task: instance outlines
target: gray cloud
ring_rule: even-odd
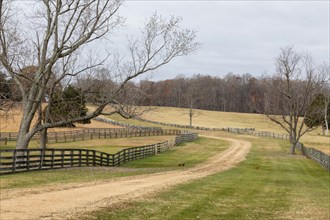
[[[156,11],[166,17],[172,15],[184,17],[183,26],[198,30],[198,40],[204,46],[197,52],[187,57],[179,58],[168,65],[158,70],[154,75],[153,80],[172,78],[179,74],[184,74],[188,76],[198,73],[222,76],[229,72],[242,74],[248,72],[255,75],[259,75],[265,72],[272,73],[274,69],[274,59],[278,54],[280,48],[289,45],[294,45],[297,50],[308,50],[312,55],[316,63],[329,62],[329,1],[269,1],[263,2],[253,1],[129,1],[125,3],[120,13],[127,18],[127,26],[132,32],[142,26],[145,19]]]

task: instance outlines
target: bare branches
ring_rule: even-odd
[[[97,107],[84,117],[75,116],[54,122],[39,123],[31,128],[31,122],[38,109],[40,114],[41,104],[44,100],[48,99],[48,108],[45,114],[46,119],[50,117],[50,108],[52,108],[53,94],[71,84],[78,84],[78,76],[103,68],[110,55],[103,55],[97,59],[91,58],[86,62],[86,55],[81,53],[87,45],[98,40],[107,39],[109,32],[113,30],[123,22],[123,18],[117,13],[122,4],[122,0],[44,0],[35,2],[32,15],[19,14],[7,0],[5,4],[1,0],[0,33],[0,61],[5,71],[19,87],[24,108],[23,118],[20,128],[17,146],[26,147],[28,142],[34,133],[44,129],[93,118],[99,115],[107,105],[112,105],[115,111],[125,117],[131,117],[133,103],[118,102],[118,98],[127,85],[129,81],[143,74],[154,70],[168,63],[176,57],[186,55],[198,48],[198,44],[194,42],[196,35],[195,31],[180,28],[179,24],[182,19],[173,17],[168,21],[156,14],[146,21],[145,27],[142,28],[141,37],[130,41],[129,48],[129,59],[122,63],[115,61],[118,65],[108,73],[107,80],[111,85],[111,89],[107,91],[109,84],[105,83],[96,93],[102,96],[97,100]],[[95,85],[84,86],[83,92],[95,91],[94,87],[100,87],[102,83]],[[30,66],[34,67],[33,74],[28,75],[22,70]],[[32,30],[35,34],[27,34]],[[119,76],[119,80],[111,77]]]
[[[276,73],[268,87],[265,97],[264,113],[272,121],[278,124],[286,131],[290,134],[290,139],[292,146],[291,153],[295,154],[295,147],[301,136],[312,130],[304,125],[304,119],[309,105],[317,93],[328,79],[329,75],[329,71],[326,71],[327,68],[315,67],[309,54],[300,54],[293,50],[293,47],[287,47],[282,49],[280,54],[276,60]]]

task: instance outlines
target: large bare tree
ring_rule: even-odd
[[[295,154],[295,150],[298,142],[303,135],[315,128],[308,128],[304,123],[305,118],[308,107],[314,98],[315,96],[329,79],[329,67],[325,65],[315,66],[313,63],[310,55],[306,53],[299,53],[290,46],[282,49],[280,54],[277,58],[275,64],[276,68],[276,72],[271,80],[267,81],[268,84],[266,88],[264,103],[264,113],[269,119],[279,125],[289,134],[291,146],[290,154]]]
[[[52,105],[52,95],[56,87],[74,80],[74,78],[95,68],[99,68],[107,62],[110,56],[107,54],[97,59],[86,59],[86,47],[90,48],[96,45],[96,42],[106,44],[111,40],[112,34],[124,21],[118,12],[123,3],[121,0],[54,0],[32,1],[31,13],[20,13],[17,8],[15,2],[0,0],[0,68],[6,72],[18,86],[22,98],[23,112],[23,118],[20,124],[19,134],[16,149],[22,149],[27,148],[32,136],[38,132],[66,124],[93,118],[101,114],[107,105],[112,105],[113,111],[107,114],[118,112],[124,115],[124,107],[115,99],[129,81],[143,74],[154,70],[170,62],[173,58],[186,55],[195,50],[199,46],[195,41],[195,31],[187,29],[182,29],[179,25],[182,19],[173,16],[169,21],[156,14],[147,19],[139,37],[128,40],[128,54],[125,58],[114,60],[115,67],[112,71],[110,76],[116,78],[116,88],[99,102],[96,108],[85,117],[74,117],[50,123],[48,119]],[[37,113],[41,111],[41,103],[45,96],[49,98],[47,111],[43,117],[47,120],[38,120],[37,124],[32,123]],[[28,66],[36,66],[35,72],[31,75],[22,74],[22,69]],[[56,76],[55,81],[53,76],[53,72]],[[31,83],[23,83],[27,80]]]

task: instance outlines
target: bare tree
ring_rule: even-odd
[[[276,73],[270,82],[268,81],[267,89],[265,94],[264,107],[264,113],[269,119],[279,125],[289,134],[291,146],[291,154],[295,154],[295,150],[298,142],[305,133],[316,128],[309,128],[304,126],[304,122],[308,106],[309,106],[316,94],[322,87],[327,80],[329,80],[329,68],[325,66],[321,67],[315,67],[310,56],[307,54],[302,54],[297,52],[291,47],[282,48],[280,54],[277,58],[275,63],[276,69]]]
[[[186,113],[189,117],[189,126],[192,127],[192,122],[194,117],[198,117],[201,113],[202,112],[196,109],[197,103],[200,98],[198,88],[197,86],[198,78],[194,78],[196,79],[192,79],[192,81],[188,87],[186,93],[186,98],[188,109]]]
[[[95,41],[107,40],[111,37],[110,33],[124,21],[117,13],[122,4],[121,0],[77,0],[73,1],[65,0],[46,0],[34,2],[33,16],[26,16],[18,12],[10,1],[0,1],[0,59],[2,67],[18,86],[22,97],[23,111],[23,118],[20,124],[19,134],[16,148],[21,149],[27,148],[29,142],[34,134],[40,131],[46,131],[46,129],[93,118],[101,114],[106,105],[113,105],[113,111],[107,114],[119,112],[123,115],[124,107],[115,99],[129,81],[143,74],[154,70],[170,62],[173,58],[186,55],[195,50],[199,46],[195,41],[195,30],[181,29],[179,25],[182,19],[173,17],[168,21],[156,14],[146,21],[140,38],[129,40],[129,58],[121,62],[116,62],[116,67],[110,75],[116,79],[117,86],[115,90],[98,104],[96,108],[85,117],[75,117],[50,123],[47,121],[52,104],[52,93],[57,85],[69,82],[80,74],[103,65],[109,56],[106,55],[100,59],[91,59],[85,63],[83,49]],[[48,109],[45,113],[46,121],[31,125],[45,95],[45,90],[49,91]],[[21,74],[21,70],[28,66],[35,66],[36,70],[32,77]],[[56,80],[51,80],[52,73],[56,73]],[[29,86],[22,82],[26,80],[30,81]],[[36,30],[35,35],[29,34],[32,30]],[[28,25],[29,31],[24,27]]]
[[[323,89],[324,97],[324,106],[322,110],[323,119],[324,121],[324,125],[322,127],[323,131],[323,135],[329,136],[329,125],[330,117],[329,119],[330,107],[330,81],[325,87],[324,91]]]
[[[330,98],[329,96],[325,98],[324,113],[325,130],[325,135],[328,136],[329,134],[329,128],[328,117],[329,117],[328,113]]]

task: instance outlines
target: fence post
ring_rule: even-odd
[[[15,173],[16,171],[16,166],[17,154],[17,150],[14,150],[13,154],[14,152],[13,157],[12,172]]]
[[[63,169],[64,165],[64,150],[61,150],[61,166]]]
[[[96,152],[97,151],[93,150],[93,166],[96,166]]]
[[[55,151],[56,150],[52,149],[52,158],[51,167],[53,170],[54,166],[54,155]]]
[[[27,148],[27,170],[31,169],[30,168],[30,152]]]
[[[44,151],[43,149],[40,149],[40,158],[39,169],[42,170],[43,165]]]
[[[115,160],[114,159],[116,154],[112,154],[112,167],[116,166],[115,165]]]
[[[124,163],[126,163],[126,149],[124,149],[123,154],[124,152],[123,158],[124,156]]]
[[[86,163],[88,167],[89,165],[89,150],[87,150],[86,153]]]
[[[79,150],[79,167],[81,167],[82,155],[82,150]]]
[[[73,150],[71,150],[70,153],[70,164],[72,168],[73,166],[74,157],[73,154]]]

